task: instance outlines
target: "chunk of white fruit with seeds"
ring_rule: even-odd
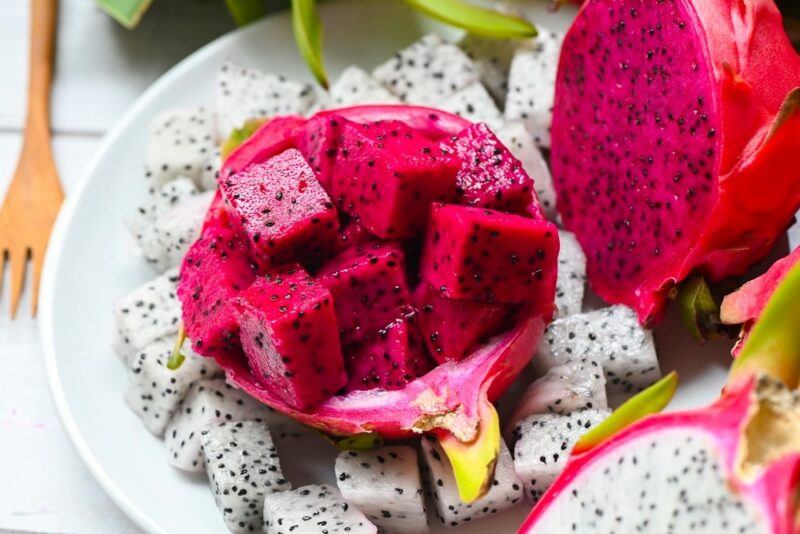
[[[135,212],[123,222],[130,232],[134,234],[151,225],[156,218],[189,198],[199,194],[198,188],[190,178],[183,176],[179,176],[163,185],[149,197],[145,204],[137,208]]]
[[[282,115],[304,115],[314,103],[316,96],[312,87],[308,84],[291,80],[281,75],[269,74],[255,68],[246,67],[229,61],[222,65],[218,71],[216,85],[216,113],[219,139],[226,139],[235,128],[241,128],[248,119],[262,119]]]
[[[250,421],[237,421],[215,424],[202,428],[200,437],[206,472],[218,507],[222,513],[228,529],[234,533],[260,532],[262,528],[264,499],[267,494],[290,489],[290,485],[282,473],[277,451],[266,424]]]
[[[356,105],[377,104],[393,104],[400,103],[400,100],[362,69],[354,65],[344,70],[337,80],[329,88],[327,108],[336,108]]]
[[[139,351],[157,339],[177,334],[181,315],[181,306],[176,294],[179,277],[177,269],[173,269],[140,287],[118,300],[113,307],[115,327],[115,337],[112,344],[119,356],[129,365],[133,356]]]
[[[425,436],[421,441],[426,481],[436,515],[445,526],[452,527],[477,520],[483,517],[495,514],[512,507],[523,500],[523,489],[522,482],[514,470],[512,458],[505,443],[501,440],[499,453],[492,482],[486,494],[470,504],[463,503],[460,498],[450,462],[444,451],[433,436]]]
[[[516,50],[509,72],[509,88],[505,108],[505,117],[509,120],[520,120],[533,135],[538,146],[550,147],[550,134],[554,101],[554,92],[559,56],[563,40],[563,35],[541,28],[537,37],[521,46]]]
[[[427,519],[416,451],[408,446],[382,447],[371,451],[347,451],[340,453],[335,462],[335,469],[338,487],[344,499],[361,510],[382,532],[415,534],[427,530]]]
[[[488,38],[472,34],[468,34],[459,41],[459,46],[473,62],[479,74],[481,81],[491,94],[496,102],[501,105],[505,102],[508,89],[508,77],[511,63],[515,50],[520,42],[512,40]]]
[[[533,415],[521,421],[513,433],[518,437],[514,452],[514,468],[524,484],[526,499],[532,502],[538,501],[564,468],[574,445],[587,431],[601,422],[611,413],[607,410],[581,410],[568,415],[550,414]]]
[[[582,309],[586,283],[586,257],[574,234],[564,231],[559,231],[560,248],[558,259],[556,293],[555,300],[558,310],[558,317],[564,317],[580,313]]]
[[[534,186],[539,202],[546,217],[550,220],[556,220],[558,216],[556,208],[556,195],[551,174],[548,165],[534,141],[533,137],[519,121],[511,121],[506,123],[495,132],[498,137],[503,143],[522,164],[523,168],[534,181]]]
[[[240,390],[226,384],[224,379],[196,381],[190,388],[189,392],[169,422],[165,430],[165,444],[168,462],[178,469],[195,472],[203,471],[204,465],[202,460],[200,434],[202,428],[215,423],[238,421],[250,421],[263,422],[267,420],[270,414],[270,409],[256,401]]]
[[[146,428],[156,436],[163,436],[165,428],[182,401],[186,396],[192,384],[200,380],[221,376],[222,371],[213,360],[196,355],[187,346],[183,350],[185,359],[180,367],[174,370],[167,369],[167,364],[176,342],[175,336],[159,339],[149,344],[135,354],[132,362],[124,395],[125,401],[134,413],[139,416]]]
[[[555,366],[582,359],[594,360],[602,366],[606,376],[609,404],[616,406],[629,397],[641,391],[658,380],[661,376],[652,332],[642,327],[634,311],[622,304],[590,312],[556,319],[547,328],[532,363],[537,372],[543,373]]]
[[[513,414],[509,421],[509,427],[513,430],[521,420],[531,415],[551,413],[562,415],[585,409],[608,409],[606,390],[606,380],[601,366],[595,360],[581,359],[551,368],[544,376],[531,383],[521,397]]]
[[[343,499],[336,488],[326,485],[309,485],[294,490],[267,494],[264,505],[264,534],[375,534],[378,528],[365,517],[363,513]]]
[[[493,132],[502,127],[505,122],[502,115],[483,84],[476,81],[461,89],[438,104],[437,108],[459,116],[473,123],[485,123]]]
[[[455,45],[445,42],[435,34],[429,34],[399,52],[391,59],[373,69],[372,76],[402,101],[409,104],[436,105],[460,89],[479,79],[479,74],[474,65],[464,52]]]
[[[145,176],[151,193],[156,194],[163,185],[181,176],[190,178],[200,190],[212,189],[216,188],[216,177],[219,166],[219,153],[217,145],[215,120],[212,112],[204,107],[186,109],[170,110],[161,113],[152,122],[146,150],[146,169]]]

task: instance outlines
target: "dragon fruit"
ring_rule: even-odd
[[[738,354],[754,324],[758,319],[775,289],[797,263],[800,259],[800,248],[796,248],[791,254],[773,264],[767,272],[757,278],[746,283],[736,291],[726,296],[723,300],[720,309],[720,318],[723,324],[736,325],[742,325],[740,338],[733,350],[734,354]]]
[[[534,368],[543,372],[554,366],[585,358],[597,361],[605,372],[610,402],[614,405],[657,381],[661,377],[652,332],[641,327],[633,311],[623,306],[616,306],[591,312],[559,318],[551,323],[539,345],[537,356],[533,361]]]
[[[119,299],[114,305],[114,318],[116,334],[113,344],[115,351],[128,365],[135,354],[157,339],[177,334],[179,327],[181,311],[181,304],[176,295],[179,278],[177,270],[171,270]]]
[[[290,489],[290,484],[283,476],[278,455],[268,428],[262,423],[251,421],[238,421],[213,424],[203,428],[200,432],[205,469],[218,507],[222,513],[227,527],[232,533],[260,532],[263,524],[263,503],[266,494]]]
[[[532,502],[538,501],[564,468],[569,456],[569,452],[580,438],[591,428],[603,421],[611,413],[607,410],[587,409],[563,415],[551,413],[532,415],[524,419],[516,425],[513,434],[519,438],[514,448],[514,469],[524,484],[526,498]]]
[[[347,381],[338,338],[338,331],[333,298],[324,285],[314,280],[298,264],[269,271],[264,278],[259,278],[235,300],[243,347],[255,376],[285,401],[300,410],[306,410],[336,393]]]
[[[167,425],[164,434],[167,457],[170,464],[179,469],[192,472],[201,472],[205,469],[201,451],[202,446],[201,431],[210,424],[237,421],[246,421],[265,422],[270,415],[269,409],[251,398],[245,393],[225,383],[224,379],[211,379],[198,381],[192,384],[188,393]]]
[[[193,197],[198,195],[199,191],[192,179],[184,176],[179,176],[163,185],[148,198],[145,204],[139,207],[129,218],[124,221],[126,228],[134,235],[151,225],[156,218],[169,211],[174,207]]]
[[[513,213],[524,213],[532,205],[533,193],[533,181],[524,169],[521,163],[490,130],[486,124],[478,123],[464,130],[452,142],[455,153],[461,163],[461,167],[456,175],[456,192],[458,202],[472,206],[496,209]]]
[[[311,85],[290,80],[283,76],[264,73],[258,69],[245,67],[229,61],[220,66],[217,76],[216,99],[216,114],[218,137],[223,140],[235,129],[243,126],[247,120],[258,118],[270,118],[274,116],[303,115],[314,103],[316,96]]]
[[[239,223],[250,240],[251,249],[264,264],[288,262],[318,257],[335,242],[338,225],[337,211],[327,194],[316,179],[312,170],[298,150],[290,149],[262,163],[253,165],[238,173],[227,175],[220,185],[226,203],[232,207]]]
[[[431,437],[426,437],[421,440],[422,450],[423,468],[432,504],[436,515],[444,525],[451,527],[470,522],[486,516],[495,514],[512,507],[523,500],[523,483],[514,471],[512,458],[505,443],[501,440],[493,477],[485,495],[470,503],[463,502],[459,495],[448,458],[443,449]]]
[[[768,0],[667,1],[646,5],[636,0],[587,1],[566,37],[558,73],[551,158],[559,208],[566,229],[576,234],[587,256],[589,279],[595,292],[607,302],[624,304],[636,310],[643,324],[659,320],[668,294],[691,273],[700,273],[715,281],[742,273],[770,250],[800,206],[800,170],[795,162],[800,143],[800,59],[786,37],[777,8]],[[619,44],[608,49],[596,41],[599,34]]]
[[[421,332],[431,354],[440,364],[449,361],[460,361],[482,342],[494,335],[500,333],[512,310],[508,305],[450,299],[442,295],[440,291],[426,283],[420,283],[415,292],[415,299],[419,312],[419,323]]]
[[[551,368],[545,375],[530,384],[519,400],[513,414],[509,419],[506,427],[512,436],[520,434],[515,431],[521,421],[529,416],[539,414],[548,414],[565,415],[585,409],[590,409],[602,411],[608,409],[605,378],[602,367],[595,360],[581,359]]]
[[[364,513],[382,532],[402,534],[414,534],[426,531],[428,525],[421,484],[417,453],[413,448],[406,446],[392,446],[364,452],[348,451],[340,453],[335,462],[335,469],[338,487],[344,499]]]
[[[231,300],[253,282],[258,267],[250,258],[247,243],[226,209],[218,192],[208,214],[200,237],[190,248],[183,261],[181,269],[181,281],[177,293],[183,306],[182,311],[184,329],[197,353],[207,356],[217,356],[239,347],[238,337],[239,329]]]
[[[150,432],[157,436],[162,436],[169,421],[188,392],[191,385],[197,381],[220,376],[223,371],[211,360],[200,357],[190,352],[185,355],[185,360],[179,368],[173,371],[167,368],[167,363],[175,345],[175,340],[169,337],[156,340],[137,352],[132,362],[124,395],[125,401],[134,413],[139,417]]]
[[[318,280],[332,293],[343,344],[358,342],[372,336],[401,315],[400,308],[411,301],[404,270],[404,253],[397,244],[372,242],[361,247],[351,248],[324,265],[318,274]]]
[[[349,348],[346,363],[348,379],[347,391],[376,388],[389,390],[402,388],[405,384],[427,372],[432,367],[425,353],[425,346],[420,336],[416,311],[412,309],[403,309],[400,317],[378,331],[374,339],[362,342],[357,346]]]
[[[575,236],[569,232],[559,231],[559,239],[560,247],[558,263],[558,276],[556,288],[556,304],[559,316],[564,317],[580,313],[582,309],[586,282],[586,258],[580,245]]]
[[[447,148],[399,121],[381,121],[369,124],[361,124],[339,118],[331,144],[326,144],[325,156],[339,158],[333,168],[330,188],[333,201],[374,235],[383,239],[405,239],[417,236],[424,226],[430,201],[450,199],[454,194],[457,162]]]
[[[337,80],[331,86],[329,90],[329,107],[334,108],[357,105],[370,104],[388,104],[399,103],[399,99],[394,96],[376,80],[361,68],[354,66],[350,66],[343,71]]]
[[[541,29],[539,36],[516,49],[510,68],[508,83],[509,87],[505,108],[505,118],[510,121],[520,120],[532,134],[537,145],[549,148],[551,141],[551,128],[554,103],[554,87],[560,51],[562,46],[563,36],[555,32]]]
[[[533,179],[535,192],[544,215],[550,220],[555,220],[557,216],[555,191],[548,165],[535,143],[533,137],[519,121],[512,121],[507,123],[494,132],[500,140],[522,164],[523,170]]]
[[[216,144],[215,121],[212,113],[207,108],[197,108],[166,111],[157,116],[152,122],[147,145],[145,176],[151,193],[156,194],[163,185],[181,176],[191,178],[200,190],[214,189],[219,165],[219,154]]]
[[[422,258],[421,271],[422,280],[437,288],[447,297],[488,302],[517,303],[553,293],[554,289],[542,275],[555,268],[558,251],[558,238],[551,225],[543,221],[481,208],[438,204],[433,207]]]
[[[488,38],[471,34],[467,34],[459,41],[458,45],[467,55],[474,64],[479,74],[480,80],[498,104],[505,104],[508,88],[508,76],[514,52],[519,43],[513,40]]]
[[[459,361],[439,365],[397,389],[344,389],[313,407],[299,410],[253,372],[240,347],[233,343],[217,343],[223,349],[212,354],[226,372],[227,379],[256,399],[301,422],[339,438],[368,433],[368,438],[403,438],[422,433],[432,434],[448,457],[463,502],[473,502],[486,491],[500,447],[499,419],[491,402],[507,389],[532,356],[530,347],[535,346],[552,314],[556,271],[556,228],[540,219],[519,218],[531,221],[541,229],[542,238],[527,244],[534,249],[550,250],[553,262],[543,261],[539,295],[515,307],[496,335],[475,347]],[[270,120],[230,154],[221,172],[221,180],[265,161],[287,147],[296,148],[307,157],[302,146],[314,124],[330,125],[332,120],[350,123],[353,130],[372,132],[390,123],[402,123],[388,132],[403,129],[422,144],[423,138],[436,148],[470,125],[462,119],[442,111],[412,106],[362,106],[322,112],[306,121],[292,119],[292,124],[271,128],[279,119]],[[422,159],[425,165],[451,170],[448,166],[434,164],[437,158],[410,158],[396,151],[414,144],[401,139],[389,143],[395,151],[382,147],[377,156],[406,166],[408,160]],[[406,263],[406,268],[417,282],[417,258],[422,240],[415,238],[388,242],[377,241],[379,247],[394,248],[414,255]],[[429,206],[412,195],[405,198],[411,206],[399,206],[396,214],[375,212],[379,217],[406,215],[400,211],[420,213],[420,218],[412,220],[418,229],[409,234],[418,235],[424,227]],[[332,156],[333,170],[362,161],[367,169],[370,159],[365,157],[357,143],[352,143],[353,150]],[[395,196],[397,178],[383,171],[374,175],[375,191]],[[362,321],[374,319],[375,312],[359,318],[360,330],[377,333],[404,312],[388,305],[383,307],[396,313],[380,324],[367,328]],[[374,233],[361,217],[347,213],[340,218],[347,229],[356,224],[354,232],[364,237],[364,230]],[[208,306],[190,302],[194,292],[190,285],[182,284],[181,299],[196,312]],[[204,321],[201,314],[184,314],[187,332],[197,346],[190,321]],[[365,240],[340,253],[357,256],[371,245]],[[319,173],[318,178],[336,203],[335,180],[327,180]],[[247,246],[236,248],[235,253],[243,264],[250,263]],[[314,273],[318,280],[324,280],[330,266],[325,265]],[[454,157],[450,185],[454,188],[458,163]],[[247,241],[241,231],[228,238],[235,242]],[[526,213],[539,214],[539,208],[534,199]],[[222,212],[216,218],[222,218],[227,207],[216,203],[213,210]],[[363,294],[369,302],[379,295],[377,291]],[[226,302],[238,295],[237,289],[219,301]],[[334,304],[349,297],[344,292],[341,300],[332,289]],[[346,356],[354,346],[344,345],[343,350]],[[329,261],[336,261],[331,250],[328,254]],[[408,165],[409,171],[418,171],[414,165]],[[281,129],[288,138],[280,139]],[[341,313],[335,322],[343,323]],[[215,331],[231,332],[230,328]]]
[[[461,117],[471,122],[476,123],[482,122],[488,124],[493,131],[502,127],[504,123],[503,115],[499,110],[487,90],[482,83],[477,81],[471,83],[437,104],[438,108]]]
[[[400,51],[391,59],[373,69],[372,76],[402,101],[411,104],[436,105],[460,89],[479,79],[479,74],[475,66],[461,49],[455,45],[445,42],[434,33],[425,36],[405,49]]]
[[[664,407],[676,385],[660,383],[636,397],[578,442],[563,473],[538,504],[519,532],[550,532],[566,528],[581,532],[623,532],[658,529],[667,532],[764,532],[783,534],[798,532],[797,495],[800,449],[797,438],[800,421],[800,397],[798,393],[798,318],[800,314],[796,292],[800,289],[800,269],[794,269],[776,292],[734,364],[721,397],[708,407],[688,411],[646,416],[654,402]]]
[[[324,532],[331,534],[377,534],[377,528],[356,508],[343,499],[336,488],[326,485],[309,485],[294,490],[275,493],[267,495],[264,505],[264,534],[270,534],[299,533],[297,534]]]

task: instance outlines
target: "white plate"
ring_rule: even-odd
[[[131,255],[122,222],[146,197],[142,170],[148,123],[162,109],[211,103],[213,78],[218,66],[228,59],[307,80],[306,68],[295,52],[288,13],[282,13],[218,39],[180,63],[146,91],[106,137],[95,160],[75,192],[68,199],[54,232],[44,275],[41,308],[41,331],[48,373],[54,399],[67,432],[93,475],[115,502],[139,526],[149,532],[221,533],[226,531],[204,477],[186,475],[167,466],[162,442],[149,434],[122,400],[125,371],[110,347],[112,325],[111,302],[154,276],[144,262]],[[327,63],[333,76],[350,64],[372,67],[432,27],[430,23],[416,17],[403,3],[395,0],[348,1],[322,3],[327,45]],[[665,370],[678,366],[683,376],[682,388],[674,404],[681,406],[701,405],[717,395],[727,364],[725,343],[700,352],[672,315],[656,333]],[[322,446],[318,451],[287,451],[282,462],[301,466],[298,484],[333,480],[331,451]],[[463,532],[514,532],[528,510],[520,505],[514,511],[459,529]],[[543,1],[529,7],[534,20],[554,28],[566,28],[569,13],[549,14]]]

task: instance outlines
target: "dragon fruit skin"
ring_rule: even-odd
[[[539,502],[521,528],[520,533],[556,532],[558,526],[575,524],[577,531],[618,532],[632,530],[644,520],[659,526],[672,524],[675,532],[693,531],[708,532],[769,532],[775,534],[790,534],[796,532],[794,497],[800,478],[800,454],[791,453],[770,457],[771,462],[760,470],[755,466],[741,465],[747,453],[747,440],[754,437],[746,431],[748,423],[754,419],[759,401],[757,391],[765,382],[752,377],[729,387],[716,403],[706,408],[687,412],[677,412],[647,417],[585,452],[574,451],[564,471]],[[630,487],[637,487],[637,492],[609,492],[609,488],[617,487],[622,479]],[[793,402],[796,410],[797,399],[787,392],[788,401]],[[648,510],[645,516],[636,513],[637,507]],[[595,508],[602,509],[603,515],[595,515]]]
[[[556,268],[558,250],[558,236],[554,225],[543,220],[508,214],[482,208],[437,204],[432,207],[421,263],[421,279],[439,290],[447,297],[468,300],[503,303],[517,303],[532,299],[548,300],[555,290],[548,279],[543,278],[542,274]]]
[[[264,384],[298,409],[304,410],[335,394],[347,381],[338,336],[338,330],[331,293],[297,264],[268,271],[264,278],[259,278],[234,301],[241,330],[241,342],[254,373]]]
[[[759,318],[775,289],[797,263],[800,259],[800,247],[792,251],[789,255],[774,263],[766,273],[746,283],[736,291],[728,295],[723,299],[720,309],[720,318],[723,324],[742,325],[742,329],[739,340],[733,350],[734,355],[738,354],[752,326]]]
[[[182,304],[183,326],[196,352],[205,356],[216,356],[238,346],[238,326],[235,314],[229,301],[241,291],[247,288],[254,280],[258,267],[249,260],[249,249],[237,226],[226,209],[221,196],[218,192],[208,213],[200,238],[189,249],[181,267],[181,279],[176,292]]]
[[[337,212],[326,192],[317,181],[311,168],[299,152],[290,148],[264,162],[252,165],[238,173],[229,175],[219,184],[225,200],[232,208],[240,225],[250,240],[251,249],[263,264],[305,260],[318,257],[333,246],[338,228]]]
[[[742,272],[767,253],[800,205],[800,176],[795,158],[800,145],[800,116],[794,103],[800,96],[800,60],[785,35],[778,10],[770,0],[663,1],[649,7],[637,0],[587,1],[565,39],[556,86],[552,162],[559,207],[566,229],[575,233],[587,254],[589,278],[595,291],[608,303],[623,303],[635,309],[645,325],[659,319],[668,291],[692,272],[700,272],[714,281]],[[593,54],[596,34],[614,35],[621,45],[604,54]],[[587,97],[603,91],[603,99]]]
[[[452,299],[443,296],[440,291],[426,283],[420,283],[415,292],[415,298],[419,313],[420,328],[431,355],[440,363],[448,361],[459,361],[481,342],[500,331],[507,320],[511,307],[501,304],[484,303]]]

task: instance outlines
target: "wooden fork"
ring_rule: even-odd
[[[16,314],[24,285],[28,259],[32,265],[31,314],[36,315],[41,269],[51,230],[63,199],[63,194],[54,162],[51,147],[49,119],[49,106],[54,50],[55,31],[57,12],[57,0],[31,0],[31,24],[28,105],[22,149],[15,173],[0,212],[0,294],[5,262],[10,263],[10,307],[12,319]]]

